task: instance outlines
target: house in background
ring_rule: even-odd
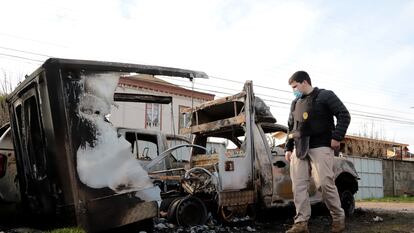
[[[188,121],[185,115],[180,115],[180,109],[187,108],[199,105],[206,101],[214,100],[214,95],[187,89],[181,87],[150,75],[140,75],[120,77],[118,85],[115,93],[127,93],[151,95],[164,96],[172,97],[172,102],[169,104],[147,103],[127,102],[115,102],[117,106],[113,106],[111,112],[110,120],[116,127],[139,128],[143,128],[155,130],[160,130],[166,133],[178,134],[179,128],[184,126]]]
[[[400,160],[410,160],[410,154],[408,148],[408,144],[394,142],[369,138],[356,136],[346,135],[345,138],[341,144],[341,150],[344,154],[358,156],[362,157],[381,158],[392,158]]]

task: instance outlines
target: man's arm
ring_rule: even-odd
[[[351,119],[349,111],[347,109],[340,99],[336,96],[334,92],[330,91],[325,91],[327,104],[330,110],[336,118],[337,122],[335,129],[332,135],[332,139],[338,141],[338,142],[342,140],[345,136],[347,130]]]
[[[289,136],[293,130],[294,124],[293,111],[294,111],[297,100],[296,98],[294,101],[292,101],[289,117],[288,122],[288,128],[287,137],[285,145],[285,158],[289,163],[291,160],[291,158],[292,152],[294,148],[294,138]]]
[[[296,102],[295,100],[292,104],[291,109],[288,120],[288,128],[287,137],[285,145],[285,151],[293,151],[294,147],[294,139],[289,137],[289,136],[293,129],[294,123],[293,115],[292,110],[293,109],[295,104],[296,104]]]

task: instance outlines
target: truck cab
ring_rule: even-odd
[[[224,221],[230,221],[235,217],[253,216],[256,210],[293,205],[292,185],[289,170],[289,163],[284,159],[283,143],[275,143],[276,138],[282,138],[287,131],[287,127],[276,123],[276,120],[265,103],[258,97],[254,95],[252,81],[247,81],[240,93],[204,103],[192,109],[183,110],[182,114],[190,114],[191,123],[189,127],[180,129],[180,133],[193,135],[193,144],[199,146],[191,149],[190,166],[182,180],[183,196],[190,195],[203,201],[204,205],[198,204],[200,214],[206,208]],[[344,158],[336,157],[334,168],[336,180],[336,185],[340,194],[342,205],[347,215],[352,214],[354,207],[354,195],[358,189],[358,176],[352,163]],[[315,183],[312,179],[308,190],[311,203],[316,204],[322,201],[321,194],[315,187]],[[185,215],[184,207],[179,208],[181,201],[177,201],[167,207],[169,215],[177,216],[178,222],[180,222],[180,215]],[[216,145],[207,150],[200,147],[206,147],[214,141]]]

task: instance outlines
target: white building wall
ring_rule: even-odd
[[[182,96],[166,93],[148,90],[140,90],[132,88],[126,87],[118,87],[116,92],[121,93],[132,93],[167,96],[171,96],[173,99],[172,104],[161,104],[161,131],[168,133],[174,133],[173,130],[177,135],[179,132],[179,106],[187,106],[189,107],[198,105],[204,102],[206,102],[199,99],[195,99],[193,100],[189,97]],[[116,102],[116,106],[112,106],[110,120],[116,127],[141,128],[145,128],[145,111],[146,103],[120,102]],[[174,126],[173,128],[172,122],[174,122]],[[173,114],[172,115],[171,110],[173,110]],[[171,109],[171,105],[174,107]]]

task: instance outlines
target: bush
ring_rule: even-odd
[[[5,123],[9,122],[9,115],[7,106],[6,102],[6,98],[3,94],[3,96],[0,95],[0,126],[4,125]]]

